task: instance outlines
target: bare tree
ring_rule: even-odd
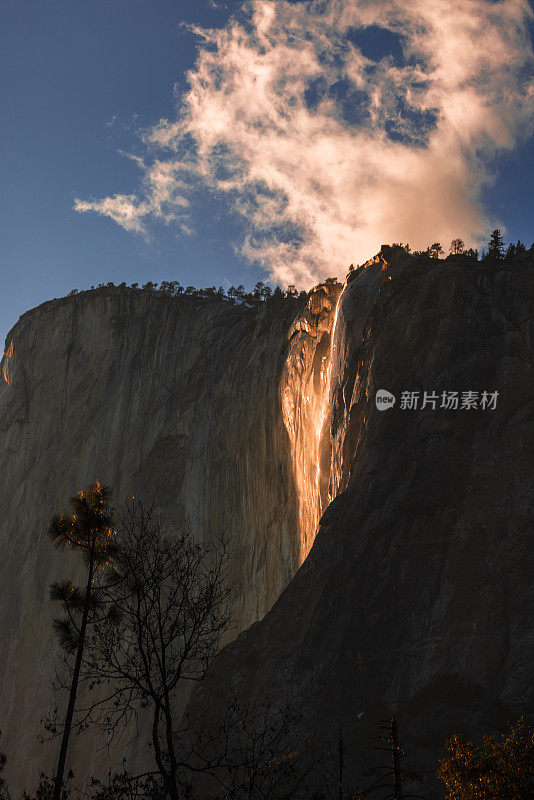
[[[272,698],[242,704],[232,695],[226,705],[221,719],[215,723],[213,719],[199,718],[191,720],[186,714],[181,724],[181,760],[177,774],[177,785],[180,797],[190,800],[218,800],[225,797],[234,800],[294,800],[308,798],[312,795],[314,771],[323,761],[305,746],[296,746],[297,729],[300,719],[289,702],[274,702]],[[93,780],[92,800],[162,800],[169,795],[160,774],[133,775],[125,769],[112,777],[106,786]]]
[[[399,739],[397,722],[394,716],[389,720],[384,720],[379,727],[387,733],[380,737],[381,744],[374,749],[384,751],[389,755],[390,763],[383,764],[373,768],[368,773],[379,777],[363,792],[363,796],[367,797],[375,792],[386,793],[381,795],[381,800],[408,800],[412,798],[420,800],[429,800],[431,788],[423,784],[421,775],[414,771],[403,767],[402,762],[407,754]],[[418,792],[414,793],[410,787],[417,785]],[[420,791],[425,791],[424,796]]]
[[[307,792],[306,781],[317,761],[308,751],[301,752],[294,746],[297,717],[287,702],[267,700],[243,706],[230,696],[219,724],[204,726],[205,720],[180,714],[180,699],[184,700],[192,682],[201,682],[230,622],[229,599],[232,589],[227,579],[228,556],[223,543],[212,551],[195,541],[189,530],[168,533],[153,508],[132,499],[118,512],[113,558],[99,584],[98,607],[113,609],[113,625],[108,612],[95,615],[87,635],[79,681],[87,691],[85,708],[78,705],[73,727],[99,726],[107,732],[107,741],[115,743],[140,716],[148,717],[155,766],[141,775],[124,771],[112,776],[107,786],[94,782],[92,796],[97,800],[132,798],[224,797],[246,800],[285,800]]]
[[[361,800],[365,800],[365,795],[361,787],[353,785],[347,777],[346,754],[346,749],[342,726],[340,723],[337,741],[328,747],[324,763],[321,790],[315,793],[316,800]]]
[[[318,767],[322,760],[302,739],[301,719],[288,699],[268,697],[242,704],[234,696],[228,699],[222,719],[209,734],[202,730],[203,720],[187,721],[195,735],[190,736],[189,765],[200,777],[200,789],[202,796],[214,798],[222,796],[238,800],[287,800],[291,798],[310,797],[312,784]]]
[[[173,800],[179,798],[179,772],[185,765],[183,744],[185,732],[177,715],[179,691],[189,683],[201,681],[230,621],[228,602],[231,588],[227,579],[228,556],[224,544],[212,551],[195,542],[190,531],[180,531],[169,536],[152,508],[132,499],[119,515],[117,549],[113,566],[107,577],[107,598],[117,610],[120,621],[116,628],[103,621],[92,629],[83,678],[90,688],[107,686],[106,698],[93,701],[86,710],[82,722],[103,725],[112,736],[138,715],[139,709],[148,709],[155,762],[168,796]]]

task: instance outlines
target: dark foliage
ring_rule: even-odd
[[[9,793],[7,785],[5,780],[2,775],[4,771],[7,762],[7,758],[4,753],[0,752],[0,800],[9,800]],[[0,734],[1,737],[1,731]]]
[[[24,792],[22,796],[22,800],[52,800],[54,795],[55,783],[55,779],[41,772],[36,792],[30,795]],[[71,782],[73,775],[69,772],[67,779],[63,784],[60,795],[60,800],[69,800],[80,793],[74,791]]]
[[[89,793],[90,800],[163,800],[167,796],[163,785],[160,776],[150,774],[137,776],[132,775],[124,768],[121,772],[110,776],[106,784],[93,779]]]
[[[239,305],[252,310],[258,310],[285,302],[297,305],[305,301],[309,294],[305,291],[297,291],[295,287],[291,285],[285,291],[278,286],[273,289],[261,281],[256,283],[252,291],[246,291],[244,285],[231,286],[225,291],[222,286],[217,287],[198,288],[191,286],[184,287],[177,281],[164,281],[160,283],[150,281],[140,287],[138,283],[133,283],[129,286],[124,282],[116,286],[111,281],[107,284],[99,284],[96,288],[92,285],[88,291],[96,291],[103,288],[112,288],[130,291],[147,292],[172,298],[184,298],[224,303],[232,305]],[[68,296],[74,296],[78,294],[78,289],[73,289]]]

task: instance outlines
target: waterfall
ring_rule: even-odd
[[[293,473],[298,497],[299,523],[299,564],[304,561],[313,543],[320,518],[325,508],[337,491],[337,479],[332,480],[330,473],[331,455],[330,436],[331,404],[331,387],[334,362],[336,358],[337,326],[342,289],[341,285],[333,281],[314,288],[307,305],[294,322],[289,332],[289,349],[282,377],[281,396],[283,420],[290,439]]]

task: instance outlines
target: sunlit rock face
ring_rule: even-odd
[[[334,360],[338,310],[338,303],[342,288],[340,284],[332,282],[318,288],[311,294],[308,304],[297,316],[289,332],[288,352],[284,364],[281,383],[281,402],[283,419],[290,439],[290,451],[299,509],[299,564],[304,561],[313,542],[321,515],[328,502],[326,487],[329,483],[330,469],[329,459],[323,453],[328,453],[332,364]]]
[[[307,559],[266,617],[219,653],[191,710],[216,720],[232,690],[243,698],[290,697],[303,715],[302,734],[309,747],[336,742],[342,725],[348,773],[364,782],[363,769],[381,762],[373,750],[380,720],[395,714],[413,764],[431,770],[446,737],[458,731],[477,737],[533,710],[534,598],[531,590],[534,535],[534,263],[495,265],[456,260],[429,263],[385,249],[362,270],[351,274],[340,300],[333,353],[329,420],[330,460],[329,481],[343,490],[325,511],[320,529]],[[401,409],[402,392],[485,391],[499,391],[496,410]],[[382,412],[374,406],[377,390],[385,389],[397,397],[396,406]]]
[[[79,558],[55,552],[44,535],[53,512],[66,508],[72,492],[98,477],[112,486],[117,501],[131,495],[153,499],[170,526],[187,525],[208,543],[224,533],[229,537],[236,605],[236,633],[266,614],[302,561],[302,539],[294,457],[288,431],[292,424],[282,404],[289,372],[296,405],[316,351],[332,326],[337,286],[313,293],[304,309],[289,301],[258,311],[220,301],[159,296],[154,293],[107,288],[48,303],[24,315],[7,338],[0,374],[0,607],[0,712],[1,748],[8,752],[8,773],[13,789],[33,789],[38,771],[52,768],[58,744],[40,745],[41,720],[53,704],[51,687],[58,650],[52,632],[52,618],[58,611],[48,599],[49,583],[61,578],[81,578]],[[107,754],[97,751],[98,739],[89,733],[72,739],[70,764],[81,784],[89,773],[107,775]],[[285,365],[289,354],[294,352],[293,332],[305,328],[303,375]],[[146,735],[128,748],[131,757],[146,750]],[[111,754],[111,763],[120,768],[123,745]],[[305,535],[308,548],[315,531],[308,527]]]

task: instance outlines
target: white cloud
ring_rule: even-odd
[[[501,149],[510,149],[530,128],[534,115],[533,53],[526,22],[534,16],[526,0],[331,0],[294,3],[283,0],[251,0],[224,29],[194,31],[202,36],[197,63],[188,74],[189,89],[178,100],[176,119],[161,121],[143,135],[148,157],[138,162],[144,174],[139,196],[121,195],[89,202],[76,200],[77,209],[106,215],[128,230],[145,232],[151,218],[189,227],[189,196],[199,185],[226,196],[230,205],[243,218],[242,254],[267,266],[274,280],[306,286],[329,274],[342,275],[350,262],[360,262],[374,253],[382,242],[407,241],[420,248],[440,239],[445,245],[456,235],[475,244],[490,225],[480,201],[481,188],[490,177],[494,157]],[[390,55],[373,62],[355,45],[353,33],[374,24],[401,38],[405,60],[398,64]]]
[[[116,194],[116,195],[96,201],[84,201],[76,198],[74,206],[78,212],[95,211],[104,216],[108,216],[121,226],[126,230],[144,234],[146,230],[142,220],[146,213],[147,204],[139,201],[135,195]]]
[[[189,224],[189,213],[185,211],[191,203],[184,193],[188,187],[181,177],[183,167],[177,162],[171,159],[160,160],[154,157],[149,165],[139,156],[120,152],[135,162],[143,172],[142,187],[142,199],[133,194],[119,194],[99,200],[86,201],[76,198],[74,204],[75,210],[81,212],[92,211],[110,218],[126,230],[146,235],[148,234],[147,219],[157,218],[168,224],[175,223],[184,235],[192,235],[192,230]]]

